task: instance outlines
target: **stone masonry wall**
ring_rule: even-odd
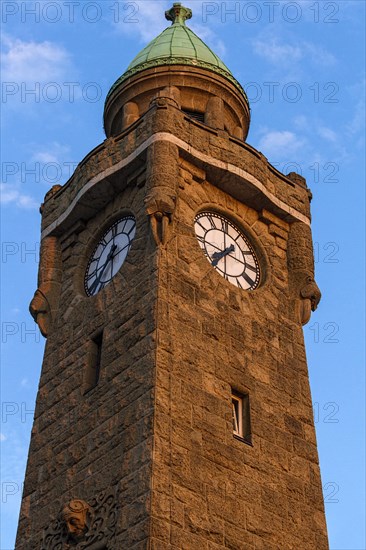
[[[59,311],[54,328],[47,342],[37,402],[16,550],[40,550],[43,531],[56,519],[62,506],[74,497],[90,502],[101,491],[116,488],[118,501],[117,548],[131,548],[149,536],[150,487],[153,434],[153,396],[155,357],[155,316],[156,270],[153,244],[143,206],[144,188],[127,189],[118,196],[80,231],[70,231],[68,237],[62,240],[63,277]],[[131,212],[136,216],[138,230],[128,257],[120,272],[103,292],[89,299],[82,290],[87,258],[105,227],[122,213]],[[87,394],[83,395],[83,382],[90,340],[98,330],[104,328],[100,379],[98,385]]]
[[[201,184],[182,177],[175,220],[174,235],[160,255],[159,266],[158,344],[152,506],[152,549],[204,549],[323,550],[328,548],[312,408],[302,330],[292,310],[288,281],[286,251],[289,225],[282,221],[269,225],[262,222],[257,212],[239,203],[207,182]],[[193,229],[194,215],[208,206],[228,216],[245,230],[260,253],[265,270],[265,280],[258,290],[246,292],[236,288],[226,281],[212,268],[199,247]],[[253,447],[233,438],[231,388],[250,394]]]
[[[62,508],[72,497],[89,501],[102,491],[116,488],[119,509],[113,549],[203,549],[324,550],[328,548],[309,385],[302,330],[294,307],[295,291],[289,283],[287,250],[289,229],[294,218],[275,207],[265,214],[261,193],[248,190],[244,179],[193,158],[196,151],[246,171],[277,198],[307,217],[309,213],[308,191],[271,169],[265,157],[247,145],[192,121],[171,105],[161,103],[120,136],[101,145],[79,166],[70,182],[44,202],[42,230],[54,226],[62,251],[62,284],[59,307],[48,338],[39,389],[16,550],[39,550],[43,534]],[[193,223],[196,213],[210,207],[232,218],[251,237],[264,272],[263,284],[253,292],[240,291],[217,274],[203,255],[194,234]],[[126,261],[113,281],[95,297],[85,297],[83,281],[87,260],[100,234],[121,214],[134,213],[138,231]],[[253,447],[232,437],[231,389],[250,394]],[[100,382],[84,396],[83,383],[90,340],[104,328]],[[189,144],[190,150],[180,150],[176,142],[156,142],[134,157],[126,168],[106,173],[158,132],[169,134]],[[154,241],[145,202],[148,195],[156,224],[166,222],[167,245]],[[90,181],[105,170],[104,177],[84,194],[61,224],[56,224]],[[146,177],[132,178],[146,161]]]

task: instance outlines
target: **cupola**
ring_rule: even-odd
[[[197,120],[216,129],[225,130],[231,135],[244,140],[249,132],[250,113],[248,100],[242,87],[220,58],[186,25],[186,21],[192,17],[192,11],[178,3],[174,3],[172,9],[165,11],[165,18],[173,23],[153,40],[135,57],[122,75],[111,88],[106,99],[104,114],[104,125],[107,137],[117,135],[144,114],[150,107],[151,101],[160,95],[167,95],[173,98],[178,108]]]

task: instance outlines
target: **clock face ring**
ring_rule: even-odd
[[[84,288],[87,295],[91,296],[95,295],[101,290],[115,277],[125,260],[130,249],[132,241],[136,232],[136,222],[132,214],[121,218],[116,221],[107,229],[99,240],[89,260],[86,271],[84,281]]]
[[[209,211],[199,213],[196,217],[194,225],[195,231],[199,244],[211,266],[222,276],[229,282],[240,288],[247,290],[253,290],[257,288],[260,282],[260,266],[254,249],[249,240],[241,230],[231,221],[224,216],[215,212]]]

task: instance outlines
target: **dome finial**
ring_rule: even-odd
[[[166,19],[170,21],[174,24],[185,25],[185,20],[192,18],[192,10],[183,6],[178,2],[176,2],[171,9],[166,11],[165,14]]]

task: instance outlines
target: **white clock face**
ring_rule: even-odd
[[[85,291],[88,296],[92,296],[96,294],[106,286],[118,272],[126,258],[136,231],[136,223],[133,216],[125,216],[117,221],[107,229],[103,236],[98,243],[89,261],[86,271],[84,282]]]
[[[209,262],[217,271],[222,276],[228,281],[238,287],[247,290],[253,290],[258,287],[260,280],[260,267],[254,250],[249,241],[242,232],[233,223],[223,216],[214,212],[203,212],[196,216],[194,225],[197,238],[199,243]]]

